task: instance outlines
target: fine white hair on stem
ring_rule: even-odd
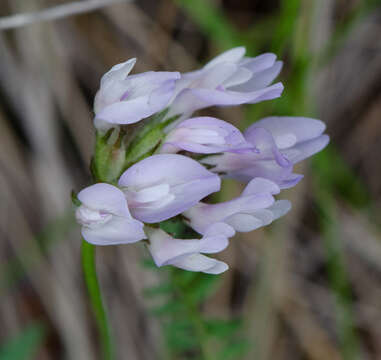
[[[133,0],[84,0],[64,4],[48,8],[40,11],[18,14],[0,18],[0,30],[10,29],[20,27],[38,22],[58,19],[77,14],[93,11],[112,4],[126,2],[130,2]]]

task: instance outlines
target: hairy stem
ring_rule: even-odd
[[[95,246],[83,240],[81,249],[82,253],[82,265],[86,284],[91,303],[92,308],[98,328],[103,356],[104,360],[114,360],[114,351],[106,314],[103,304],[101,293],[96,271],[95,256]]]

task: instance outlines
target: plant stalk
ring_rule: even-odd
[[[114,349],[106,314],[104,307],[100,288],[97,276],[96,269],[95,256],[96,250],[95,246],[83,240],[81,249],[82,257],[82,265],[86,284],[92,308],[95,318],[99,333],[102,352],[104,360],[115,360]]]

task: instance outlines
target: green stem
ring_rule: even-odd
[[[101,293],[96,271],[95,256],[95,246],[83,240],[82,243],[82,264],[85,280],[94,314],[99,332],[103,357],[104,360],[114,360],[114,351],[111,337],[106,314],[103,304]]]

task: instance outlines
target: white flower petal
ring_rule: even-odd
[[[240,84],[245,83],[250,80],[253,76],[253,73],[249,70],[243,67],[239,67],[232,75],[223,82],[223,86],[226,88],[232,87]]]
[[[251,215],[249,214],[239,213],[231,216],[225,219],[224,221],[235,229],[236,231],[241,232],[249,232],[254,230],[262,226],[263,226],[263,222],[259,219],[258,219]]]
[[[264,118],[258,121],[245,131],[250,131],[249,128],[263,128],[269,131],[275,139],[276,143],[282,145],[283,140],[281,139],[286,135],[292,135],[296,138],[296,142],[303,142],[318,137],[324,132],[326,125],[322,121],[315,119],[303,117],[291,117],[284,116],[280,117],[270,117]],[[279,146],[283,148],[285,146]]]
[[[237,63],[242,59],[245,54],[246,50],[245,47],[237,47],[226,51],[213,59],[207,63],[204,67],[204,69],[207,69],[211,68],[220,63],[229,62],[233,63]]]
[[[228,245],[228,239],[224,233],[219,233],[212,236],[205,236],[201,239],[185,239],[187,240],[173,238],[161,229],[155,229],[147,227],[146,230],[150,242],[149,249],[156,264],[160,266],[171,264],[184,256],[197,253],[215,253],[224,250]],[[229,225],[223,224],[222,225],[227,227]]]
[[[272,53],[264,53],[253,58],[251,57],[247,57],[243,59],[239,62],[240,65],[248,69],[254,74],[260,73],[267,69],[271,68],[274,64],[276,60],[276,55]]]
[[[282,150],[282,153],[293,163],[297,163],[309,157],[325,148],[329,142],[329,135],[322,135],[317,138],[302,142],[289,149]]]
[[[101,81],[101,87],[106,86],[111,82],[123,80],[126,78],[131,71],[135,64],[137,59],[136,58],[132,58],[126,61],[126,62],[114,65],[111,69],[102,76]]]
[[[197,271],[206,273],[211,274],[219,274],[225,272],[229,268],[227,264],[223,262],[206,256],[201,254],[191,254],[193,255],[188,255],[178,259],[172,263],[172,265],[188,271]]]
[[[248,92],[262,89],[270,85],[279,74],[283,66],[283,62],[278,61],[270,67],[254,73],[252,77],[246,82],[238,85],[232,88],[231,90],[236,91]]]
[[[263,193],[278,194],[280,191],[279,186],[275,183],[274,182],[264,178],[257,177],[257,178],[252,179],[247,185],[242,193],[242,196],[246,196],[255,195]]]
[[[188,157],[172,154],[162,154],[151,156],[139,162],[128,169],[123,173],[119,181],[120,186],[126,188],[127,197],[129,197],[129,190],[135,192],[161,184],[168,184],[170,187],[170,195],[175,195],[164,207],[161,203],[151,204],[156,206],[143,207],[131,202],[130,209],[134,217],[139,220],[149,223],[159,222],[177,215],[193,206],[204,197],[220,189],[220,180],[218,176],[210,172],[196,161]]]
[[[83,236],[86,241],[95,245],[111,245],[131,243],[139,241],[146,238],[146,236],[143,230],[143,224],[135,219],[130,219],[123,217],[113,216],[111,220],[102,226],[95,228],[90,228],[83,226],[81,231]]]
[[[123,216],[127,217],[131,217],[124,194],[121,190],[114,186],[109,184],[103,183],[97,183],[86,188],[80,191],[77,196],[80,201],[85,205],[91,209],[96,210],[103,210],[115,215]]]
[[[283,216],[289,212],[292,206],[290,201],[286,200],[278,200],[270,207],[267,209],[270,210],[273,214],[274,220],[275,220]]]

